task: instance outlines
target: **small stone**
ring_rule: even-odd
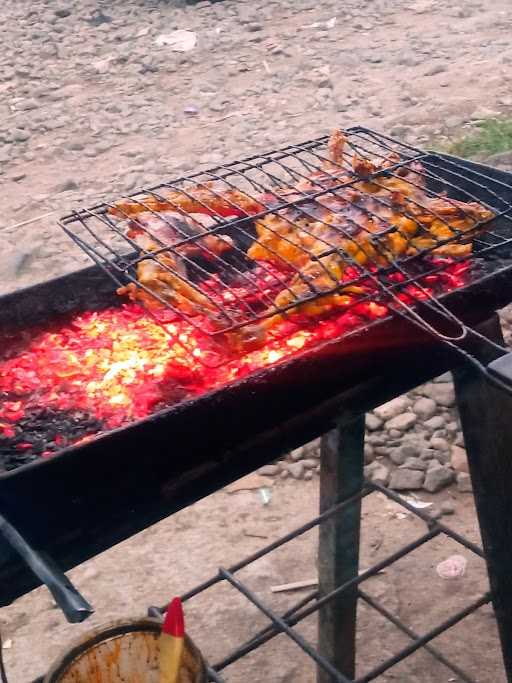
[[[428,430],[432,432],[443,427],[445,423],[445,421],[443,417],[439,415],[436,415],[423,423],[423,426]]]
[[[386,421],[397,416],[406,411],[409,405],[408,399],[404,397],[398,397],[384,404],[373,411],[376,416],[382,420]]]
[[[464,437],[462,431],[459,431],[455,439],[455,445],[457,445],[463,447],[465,446]]]
[[[296,462],[302,459],[304,454],[303,449],[303,447],[300,447],[290,452],[289,456],[292,461]]]
[[[451,500],[446,500],[441,503],[440,508],[443,515],[453,515],[455,512],[455,506]]]
[[[471,478],[469,474],[464,472],[459,472],[456,477],[457,483],[457,490],[462,493],[472,493],[473,491],[472,485]]]
[[[403,435],[402,434],[399,430],[394,429],[390,429],[388,433],[390,439],[401,439],[399,438]]]
[[[434,451],[435,455],[435,460],[444,465],[451,466],[451,453],[449,449],[445,451],[438,450]]]
[[[433,380],[435,384],[436,383],[451,383],[453,379],[452,376],[451,372],[446,372],[441,375],[437,377]],[[457,125],[460,125],[460,121],[459,124]]]
[[[88,566],[84,571],[81,578],[83,582],[84,581],[94,580],[98,578],[99,574],[99,573],[98,569],[93,566]]]
[[[12,140],[16,142],[23,142],[27,141],[30,137],[30,135],[27,131],[17,128],[19,129],[14,129],[11,134]]]
[[[434,506],[428,510],[428,514],[431,519],[436,520],[441,518],[443,513],[442,514],[442,510],[438,507]]]
[[[450,422],[445,425],[445,429],[448,435],[452,437],[456,435],[458,431],[458,426],[457,422],[453,421],[451,422]]]
[[[313,477],[313,473],[311,470],[307,470],[304,474],[304,480],[311,480]]]
[[[366,428],[370,431],[374,431],[377,430],[381,427],[383,423],[382,419],[371,413],[367,413],[365,419]]]
[[[500,118],[500,112],[483,107],[474,111],[470,118],[473,121]]]
[[[78,189],[78,185],[74,180],[70,179],[69,179],[59,184],[54,189],[55,193],[61,193],[69,191],[73,191]]]
[[[285,479],[289,477],[289,473],[287,469],[283,469],[280,474],[280,478],[283,479]]]
[[[428,461],[433,459],[436,458],[436,452],[432,449],[428,448],[424,448],[421,452],[420,457],[423,460]]]
[[[472,16],[473,16],[473,10],[469,7],[461,7],[455,6],[457,7],[452,7],[451,11],[451,15],[457,18],[468,18]]]
[[[397,138],[402,138],[406,136],[407,134],[411,132],[411,127],[406,125],[397,124],[390,129],[390,135]]]
[[[280,472],[280,467],[276,465],[270,464],[271,465],[266,465],[258,469],[258,473],[261,475],[266,476],[275,476],[279,474]]]
[[[67,8],[60,8],[54,11],[54,13],[56,17],[61,18],[65,18],[70,16],[72,11]]]
[[[39,106],[36,100],[32,99],[27,99],[17,105],[17,109],[21,110],[22,111],[31,111],[35,109]]]
[[[260,23],[256,22],[252,22],[247,25],[247,30],[250,32],[258,32],[262,30],[263,30],[263,25]]]
[[[449,450],[450,446],[446,439],[437,436],[432,438],[430,442],[432,448],[436,450],[447,451]]]
[[[452,407],[455,403],[455,393],[453,385],[446,383],[433,383],[424,387],[424,393],[438,404],[447,407]]]
[[[438,65],[434,65],[427,70],[424,74],[426,76],[434,76],[445,72],[447,69],[446,65],[442,64],[436,64]]]
[[[455,475],[451,469],[442,465],[438,465],[437,467],[430,467],[426,474],[423,487],[427,492],[435,493],[453,482]]]
[[[416,490],[422,487],[425,475],[424,472],[418,470],[402,469],[397,469],[392,473],[389,484],[390,488],[396,490]]]
[[[427,462],[419,458],[409,457],[402,466],[401,464],[399,468],[404,468],[414,470],[423,471],[427,471]]]
[[[302,460],[302,462],[306,470],[310,470],[315,468],[318,464],[318,462],[314,459],[310,458],[306,458]]]
[[[437,404],[433,399],[429,398],[422,397],[417,400],[414,404],[412,408],[413,412],[422,420],[427,420],[431,418],[435,415],[437,408]]]
[[[414,413],[410,412],[405,412],[387,421],[385,425],[387,430],[394,429],[401,431],[405,431],[413,426],[417,419],[417,417]]]
[[[467,458],[467,454],[465,449],[457,445],[453,445],[451,449],[451,465],[453,469],[457,472],[469,473],[469,467]]]
[[[416,457],[419,453],[419,449],[413,444],[405,444],[396,449],[392,449],[389,454],[390,458],[394,464],[400,465],[404,464],[408,457]]]
[[[388,456],[390,451],[390,448],[386,446],[376,446],[374,450],[377,455],[380,456]]]
[[[371,473],[377,468],[381,465],[378,461],[375,461],[364,467],[364,477],[366,478],[370,478]]]
[[[290,475],[295,479],[299,480],[303,478],[304,474],[304,465],[302,461],[295,462],[287,464],[287,469]]]
[[[367,465],[374,461],[375,455],[373,447],[369,443],[365,443],[364,448],[364,463]]]
[[[369,478],[371,482],[378,484],[382,486],[386,486],[389,481],[389,469],[383,464],[379,463],[377,467],[374,468],[370,474]]]
[[[485,160],[486,163],[495,166],[508,169],[512,167],[512,150],[495,154],[492,155]]]
[[[322,439],[318,438],[306,444],[302,447],[304,455],[309,457],[320,458],[320,452],[321,440]]]

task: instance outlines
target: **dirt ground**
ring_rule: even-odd
[[[298,0],[258,2],[235,0],[192,3],[143,0],[4,0],[0,68],[0,293],[36,282],[88,262],[58,229],[55,219],[70,208],[254,152],[323,135],[337,125],[364,124],[419,144],[461,128],[480,118],[512,110],[510,91],[512,5],[508,0],[468,0],[457,6],[447,0],[375,0],[371,3]],[[96,608],[96,614],[83,625],[69,626],[42,588],[0,611],[5,660],[11,683],[26,683],[44,671],[63,648],[90,627],[117,617],[135,617],[189,588],[315,515],[318,508],[318,481],[275,480],[271,502],[265,507],[257,491],[219,492],[71,571],[70,577]],[[487,590],[483,562],[439,537],[368,582],[367,589],[420,634]],[[213,664],[266,623],[244,598],[220,586],[187,605],[188,630]],[[492,609],[486,607],[434,643],[480,683],[501,683],[504,678]],[[298,595],[270,593],[273,585],[315,577],[316,534],[312,532],[240,573],[263,599],[283,611]],[[296,646],[281,637],[226,671],[227,682],[309,683],[315,677],[310,663]],[[423,525],[410,515],[402,516],[377,494],[364,503],[361,567],[367,566],[423,532]],[[362,673],[408,642],[362,605],[359,610],[358,665]],[[426,654],[418,653],[380,679],[397,683],[434,683],[460,680]],[[436,503],[452,498],[456,509],[448,524],[478,541],[472,496],[451,488],[435,495]],[[176,53],[154,41],[178,28],[197,32],[197,46],[189,53]],[[469,559],[465,577],[449,582],[437,576],[436,564],[457,552]],[[309,619],[298,629],[314,643],[316,630],[315,619]]]
[[[318,509],[318,481],[278,481],[272,489],[271,503],[263,505],[259,491],[220,492],[167,519],[70,572],[70,578],[96,608],[96,614],[82,625],[69,626],[44,589],[39,589],[0,613],[4,638],[12,640],[12,647],[4,652],[11,681],[28,681],[45,670],[66,645],[86,630],[109,619],[144,615],[148,605],[159,605],[175,594],[183,593],[216,573],[218,567],[230,566],[315,516]],[[444,620],[488,590],[483,561],[445,537],[438,537],[366,582],[363,588],[420,634]],[[189,632],[212,664],[218,661],[268,623],[247,600],[223,583],[192,599],[185,607]],[[238,575],[267,604],[283,612],[305,595],[305,591],[272,594],[271,586],[316,578],[317,531],[311,531],[242,570]],[[432,643],[480,683],[504,682],[493,612],[487,605]],[[379,494],[373,494],[363,502],[361,569],[367,568],[425,532],[425,524]],[[315,679],[310,660],[282,635],[256,652],[224,670],[229,683],[252,681],[307,683]],[[358,611],[358,670],[361,674],[411,642],[363,604]],[[460,679],[426,653],[417,653],[378,679],[402,683],[452,683]],[[450,490],[433,496],[422,494],[422,500],[452,500],[457,510],[447,524],[476,542],[478,538],[471,495]],[[461,554],[469,560],[465,576],[456,580],[443,580],[436,574],[436,564],[454,554]],[[297,630],[315,644],[316,617],[309,617]]]

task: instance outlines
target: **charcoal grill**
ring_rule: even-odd
[[[486,226],[477,225],[469,236],[475,249],[463,283],[445,291],[428,290],[425,278],[446,270],[446,264],[425,264],[425,253],[410,255],[387,264],[384,269],[358,268],[350,285],[372,280],[371,300],[387,307],[386,315],[372,321],[363,317],[344,335],[331,337],[270,364],[148,415],[64,448],[51,458],[40,458],[0,476],[0,511],[37,556],[48,555],[65,571],[140,530],[337,425],[340,430],[364,412],[449,369],[458,371],[459,400],[497,613],[502,635],[512,628],[507,590],[507,550],[511,542],[501,521],[511,513],[510,469],[505,457],[512,435],[506,412],[511,404],[507,393],[489,385],[489,380],[507,389],[508,361],[497,330],[481,326],[490,314],[512,301],[511,215],[512,187],[509,174],[444,155],[425,153],[359,127],[348,132],[350,142],[363,154],[398,152],[401,159],[385,171],[390,175],[420,161],[432,196],[446,188],[453,199],[474,200],[492,209],[496,217]],[[44,324],[81,311],[121,305],[112,284],[140,286],[134,272],[139,262],[157,257],[129,241],[105,204],[76,212],[62,220],[62,226],[96,262],[95,266],[1,298],[0,321],[7,334],[17,334],[29,324]],[[136,202],[159,197],[170,188],[181,191],[208,178],[231,184],[244,181],[243,192],[248,193],[247,180],[254,171],[253,191],[261,202],[262,172],[270,194],[286,173],[291,183],[322,165],[327,138],[216,168],[204,176],[195,175],[130,197]],[[207,233],[228,235],[238,251],[222,262],[221,277],[230,278],[234,268],[252,277],[244,250],[254,235],[252,223],[255,217],[243,214],[232,218],[213,216],[215,224]],[[1,602],[5,605],[41,583],[10,545],[3,543],[0,558]],[[207,335],[203,326],[197,331],[223,352],[226,334],[276,314],[291,316],[297,301],[279,311],[241,306],[240,318]],[[189,285],[198,288],[212,265],[202,256],[187,263]],[[362,438],[351,440],[345,457],[357,468],[362,462]],[[187,235],[171,248],[162,245],[161,254],[174,250],[179,257],[182,245],[205,238]],[[309,194],[284,204],[301,212],[313,196]],[[168,325],[167,305],[152,312],[159,324]],[[286,208],[275,202],[254,215],[261,216]],[[412,283],[423,296],[399,298]],[[506,664],[511,667],[511,649],[503,637]],[[332,186],[314,191],[320,197],[339,189]],[[194,326],[176,306],[170,313]],[[404,278],[390,285],[389,275],[399,272]],[[457,243],[464,237],[457,234],[447,241]],[[484,407],[478,399],[485,394],[489,399]],[[198,359],[211,367],[211,357]],[[362,296],[353,306],[369,302]],[[307,295],[312,300],[320,294],[314,291]]]

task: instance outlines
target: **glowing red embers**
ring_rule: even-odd
[[[294,311],[270,330],[264,346],[234,358],[229,350],[213,346],[210,339],[189,323],[168,314],[164,327],[137,304],[130,303],[96,312],[83,313],[49,331],[34,332],[21,351],[0,362],[0,393],[5,399],[0,405],[0,439],[12,439],[16,433],[15,427],[32,409],[44,407],[72,414],[81,411],[107,429],[147,416],[159,408],[225,385],[252,372],[298,354],[326,340],[338,338],[370,322],[388,316],[389,310],[382,302],[382,292],[372,278],[358,284],[360,294],[348,293],[338,298],[338,306],[327,319],[312,318]],[[229,303],[234,310],[243,305],[265,308],[265,298],[272,298],[289,274],[262,265],[258,267],[259,288],[245,287],[242,278],[237,288],[228,288],[213,276],[202,286],[224,304]],[[444,266],[442,272],[422,277],[422,287],[412,284],[400,286],[404,279],[400,273],[389,276],[389,280],[396,283],[398,295],[404,302],[411,304],[441,290],[447,291],[463,286],[470,262],[448,265],[446,260],[436,259],[434,265]],[[44,448],[43,455],[69,443],[94,438],[88,433],[70,439],[69,435],[54,435],[52,448]],[[21,435],[13,446],[19,452],[31,450],[32,443]],[[350,267],[343,276],[347,282],[357,278],[357,271]],[[210,322],[199,317],[195,319],[199,329],[208,329]],[[94,432],[95,425],[86,426],[86,431]]]

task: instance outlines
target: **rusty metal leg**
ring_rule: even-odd
[[[488,384],[484,378],[475,371],[463,370],[454,374],[457,398],[467,452],[477,511],[487,565],[508,683],[512,683],[512,397]],[[486,325],[482,332],[496,341],[502,342],[500,326],[497,318]]]
[[[347,425],[339,426],[322,437],[321,449],[320,498],[320,513],[334,504],[359,492],[363,485],[364,447],[364,415]],[[324,595],[358,574],[361,504],[359,500],[341,513],[320,525],[318,566],[320,595]],[[354,589],[331,601],[319,611],[318,638],[319,653],[335,666],[341,673],[351,680],[355,677],[355,642],[357,599],[357,590]],[[332,680],[320,667],[317,672],[317,683],[328,683]]]

